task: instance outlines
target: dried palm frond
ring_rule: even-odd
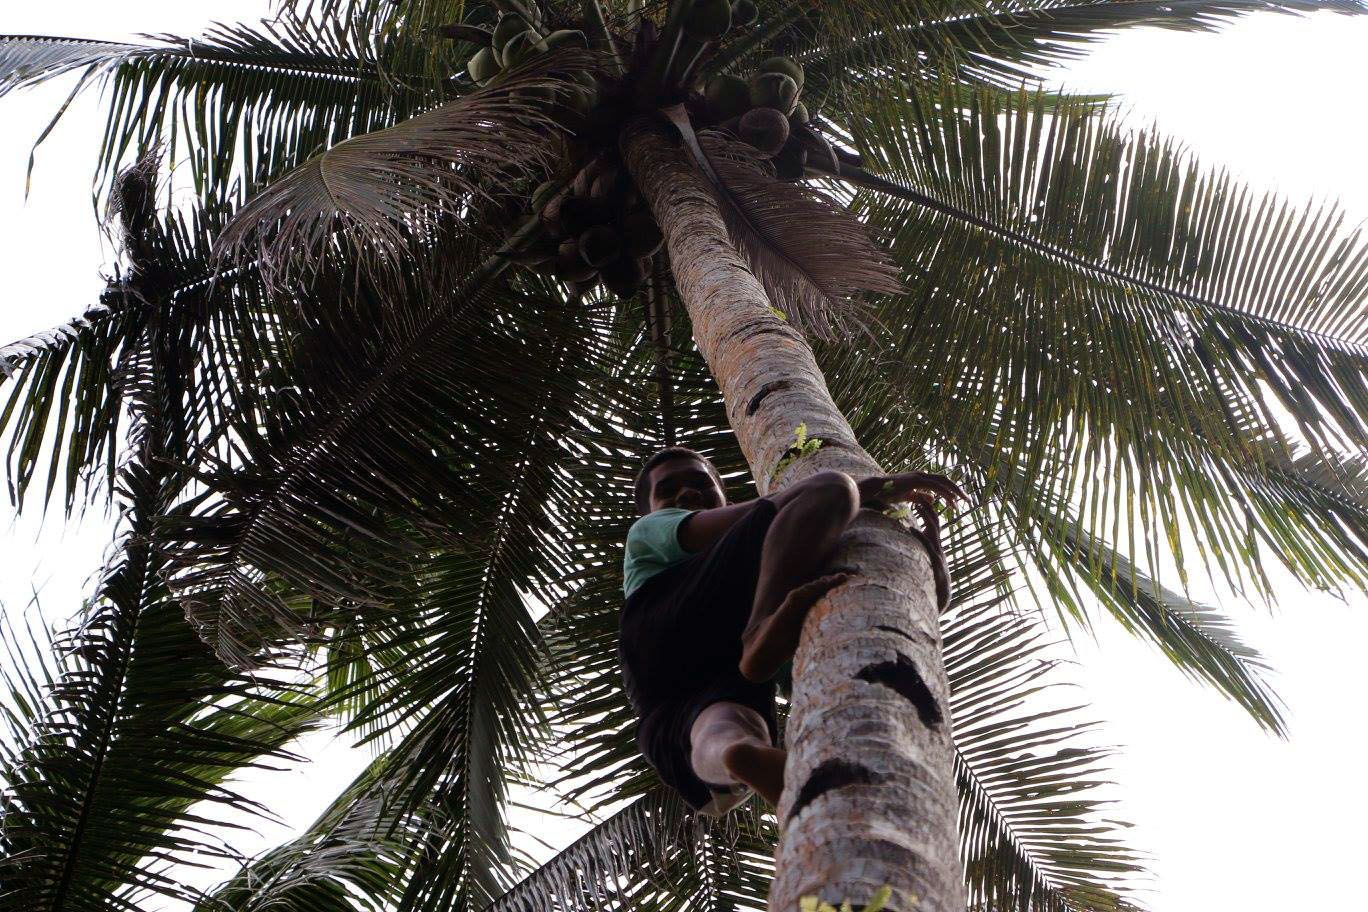
[[[896,294],[905,291],[889,258],[872,240],[861,223],[826,196],[804,186],[776,179],[765,160],[751,147],[712,130],[696,137],[681,106],[663,111],[684,136],[685,143],[716,190],[731,239],[744,255],[775,307],[797,327],[823,337],[831,337],[833,328],[843,335],[868,320],[856,297],[862,291]]]
[[[262,192],[243,207],[219,238],[216,247],[219,257],[255,256],[269,283],[278,289],[285,277],[311,274],[321,265],[336,242],[366,253],[367,266],[377,273],[398,265],[416,236],[422,238],[443,214],[462,213],[500,194],[502,187],[552,166],[561,152],[563,128],[555,122],[556,104],[545,99],[568,85],[567,72],[592,66],[593,56],[578,50],[545,55],[511,72],[497,83],[390,127],[345,140],[318,155]]]

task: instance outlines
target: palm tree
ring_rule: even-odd
[[[1362,588],[1368,506],[1363,479],[1368,251],[1335,210],[1295,210],[1200,168],[1170,142],[1120,129],[1104,100],[1019,88],[1031,68],[1067,58],[1104,31],[1139,23],[1203,30],[1251,10],[1364,12],[1362,3],[712,3],[285,2],[274,22],[137,45],[15,36],[0,40],[0,92],[75,71],[106,83],[111,108],[96,181],[114,190],[131,271],[74,323],[1,349],[12,496],[64,482],[65,507],[111,490],[126,507],[127,538],[83,624],[59,641],[60,667],[14,672],[4,793],[7,908],[129,907],[151,891],[217,910],[338,908],[465,909],[795,907],[802,895],[867,903],[883,889],[889,909],[1117,909],[1137,863],[1089,792],[1101,757],[1064,706],[1042,706],[1041,621],[1013,605],[1050,605],[1065,623],[1090,623],[1099,608],[1280,733],[1278,703],[1226,621],[1145,573],[1166,558],[1186,580],[1194,542],[1202,569],[1254,596],[1275,597],[1262,562],[1277,559],[1307,585]],[[680,442],[710,454],[731,479],[747,466],[759,494],[831,467],[864,477],[886,468],[953,466],[978,502],[947,528],[952,609],[940,616],[926,534],[896,515],[861,514],[842,559],[860,567],[859,583],[814,608],[793,671],[785,797],[776,820],[755,808],[718,823],[689,819],[634,752],[615,665],[617,574],[634,466],[659,444]],[[222,780],[328,715],[384,748],[374,764],[297,840],[252,860],[216,892],[189,891],[169,866],[216,850],[197,800],[246,805]],[[545,779],[548,762],[560,769],[549,791],[614,814],[535,872],[509,842],[508,785]],[[191,162],[196,204],[155,210],[151,163],[160,145]]]

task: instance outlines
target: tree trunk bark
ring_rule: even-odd
[[[893,520],[864,509],[848,529],[837,563],[858,568],[856,577],[815,606],[806,623],[794,666],[794,687],[786,737],[789,754],[779,815],[781,838],[769,903],[771,912],[796,912],[801,896],[815,895],[832,903],[866,904],[885,883],[893,888],[886,908],[900,912],[964,912],[965,902],[956,823],[957,798],[948,707],[948,683],[942,660],[933,576],[925,549]],[[858,478],[880,473],[833,402],[811,350],[801,335],[776,316],[764,291],[728,238],[717,202],[674,137],[644,122],[623,137],[623,158],[664,232],[677,287],[692,321],[694,337],[724,397],[729,420],[762,495],[821,470],[837,469]],[[770,478],[801,422],[824,445]]]

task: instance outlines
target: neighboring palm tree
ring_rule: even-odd
[[[1308,585],[1365,588],[1368,249],[1333,210],[1297,212],[1202,171],[1170,143],[1119,129],[1104,101],[1014,88],[1033,67],[1066,58],[1107,30],[1140,23],[1202,30],[1249,10],[1364,12],[1363,3],[884,3],[321,2],[287,4],[274,23],[140,45],[25,37],[0,38],[0,92],[74,70],[109,78],[110,116],[97,170],[104,185],[133,154],[141,163],[112,182],[131,270],[79,321],[2,349],[12,496],[63,479],[66,508],[118,480],[130,534],[57,673],[15,673],[5,774],[5,909],[131,907],[148,890],[217,910],[338,908],[463,909],[795,907],[801,895],[866,903],[887,884],[891,908],[973,909],[1117,909],[1137,863],[1089,794],[1099,758],[1065,708],[1044,705],[1039,621],[1010,607],[1023,594],[1082,624],[1093,601],[1276,733],[1283,725],[1259,662],[1218,615],[1159,585],[1135,563],[1188,565],[1180,543],[1196,542],[1204,569],[1251,595],[1275,596],[1261,563],[1273,557]],[[819,470],[951,466],[979,500],[947,529],[952,607],[938,617],[933,538],[896,515],[861,514],[842,559],[859,567],[858,581],[815,608],[794,666],[785,797],[776,822],[755,810],[715,824],[689,820],[636,753],[614,659],[621,541],[631,520],[630,477],[643,456],[664,443],[687,443],[772,491]],[[386,750],[309,830],[207,895],[182,886],[169,866],[210,845],[195,800],[243,805],[219,781],[329,714]],[[533,874],[507,836],[508,784],[543,780],[548,761],[561,768],[551,792],[601,808],[632,801]],[[153,216],[151,170],[159,143],[191,164],[195,207]],[[165,611],[177,603],[224,662],[216,664]],[[313,679],[248,672],[302,661]]]
[[[261,813],[262,806],[222,784],[231,775],[262,760],[289,760],[288,744],[323,721],[315,694],[231,670],[196,636],[161,576],[165,562],[152,548],[155,523],[178,512],[192,430],[181,400],[182,384],[194,380],[204,320],[230,318],[233,299],[201,282],[205,232],[173,215],[161,222],[155,210],[155,158],[151,156],[121,176],[109,208],[120,229],[129,271],[111,280],[88,324],[72,330],[84,355],[118,391],[98,408],[85,410],[91,447],[104,443],[100,427],[121,399],[129,408],[130,424],[115,477],[122,533],[78,625],[48,645],[37,630],[28,644],[6,631],[9,736],[0,751],[4,780],[0,903],[6,908],[94,909],[115,906],[113,890],[151,891],[192,901],[197,894],[183,886],[170,863],[196,853],[224,862],[236,857],[221,833],[216,839],[197,801],[209,801],[239,811]],[[34,368],[44,358],[41,339],[5,348]],[[55,646],[55,662],[27,647]],[[85,385],[96,393],[101,380]]]

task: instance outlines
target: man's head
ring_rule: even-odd
[[[684,447],[669,447],[654,454],[645,463],[635,479],[635,496],[638,513],[644,515],[669,506],[693,510],[709,509],[726,505],[725,492],[721,477],[711,462],[700,453]]]

